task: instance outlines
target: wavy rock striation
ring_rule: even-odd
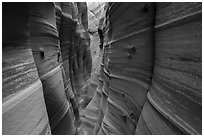
[[[201,3],[108,3],[108,7],[106,11],[106,23],[104,28],[105,32],[104,43],[104,54],[100,73],[102,89],[102,94],[98,100],[101,100],[99,108],[101,112],[98,119],[98,125],[100,129],[96,134],[202,134],[202,95],[201,88],[202,75],[201,66],[202,62],[201,27],[202,13],[201,9],[202,7]]]
[[[3,99],[2,106],[2,134],[50,134],[50,127],[43,94],[43,88],[42,83],[40,79],[40,75],[38,73],[32,52],[31,45],[31,40],[29,24],[29,3],[3,3],[3,9],[2,7],[3,14],[2,21],[3,19],[2,42],[2,81],[2,95]]]
[[[134,134],[138,135],[151,134],[202,134],[202,43],[202,3],[196,2],[180,3],[151,3],[147,2],[131,3],[102,3],[66,2],[42,3],[2,3],[2,20],[3,24],[2,39],[2,134],[96,134],[100,135],[121,134]]]
[[[77,129],[80,123],[78,108],[78,96],[80,95],[80,91],[84,91],[84,86],[91,73],[91,55],[89,47],[90,42],[87,30],[88,24],[87,16],[85,16],[86,8],[86,3],[76,3],[65,2],[61,3],[3,3],[3,77],[3,134],[77,134]]]

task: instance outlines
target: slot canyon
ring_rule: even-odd
[[[189,134],[193,135],[202,134],[202,2],[2,2],[2,135],[123,135],[178,135]]]

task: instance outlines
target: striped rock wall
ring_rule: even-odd
[[[73,20],[72,17],[72,6],[71,8],[72,3],[55,3],[56,13],[57,17],[59,21],[60,22],[58,27],[59,29],[60,47],[61,51],[63,74],[64,87],[67,99],[71,103],[75,118],[77,119],[78,113],[77,103],[75,97],[75,95],[72,89],[70,77],[70,59],[69,61],[70,56],[71,42],[71,37],[73,34],[75,30],[77,21]]]
[[[202,3],[156,3],[155,28],[155,50],[154,67],[153,76],[150,89],[147,95],[147,100],[145,104],[135,133],[138,134],[202,134],[202,47],[201,38],[202,34],[201,30],[202,26]],[[152,113],[152,115],[147,115],[148,113]]]
[[[200,3],[108,3],[108,8],[106,11],[106,26],[107,30],[105,33],[103,62],[101,65],[102,87],[101,108],[104,116],[98,134],[202,134],[202,82],[201,70],[202,60],[202,47],[201,43],[202,29],[202,4]]]
[[[139,135],[148,134],[202,134],[202,69],[202,50],[201,40],[202,32],[202,3],[96,3],[88,4],[88,10],[86,3],[58,2],[54,3],[3,3],[2,13],[3,17],[2,44],[2,134],[135,134]],[[104,38],[102,42],[97,31],[98,27],[103,30]],[[97,47],[103,42],[103,50]]]
[[[55,9],[54,3],[33,3],[30,7],[30,12],[31,16],[30,20],[31,36],[31,42],[32,46],[33,54],[38,71],[40,77],[43,85],[44,96],[50,123],[52,134],[75,134],[75,128],[73,122],[74,122],[70,104],[67,100],[65,92],[61,66],[60,58],[61,54],[60,49],[59,34],[57,30],[56,22]],[[68,126],[64,126],[66,123],[73,123]]]
[[[3,134],[77,134],[77,128],[80,123],[78,111],[78,99],[81,81],[82,80],[86,83],[87,79],[89,79],[91,67],[91,56],[89,46],[89,38],[87,30],[86,32],[87,17],[83,16],[79,16],[80,12],[84,13],[86,9],[86,4],[82,6],[76,3],[61,3],[3,3],[3,80],[2,84],[3,84]]]
[[[103,98],[101,104],[103,104],[103,114],[104,116],[98,134],[134,134],[135,129],[143,106],[146,98],[146,94],[149,88],[151,80],[153,63],[153,36],[154,14],[154,7],[153,3],[109,3],[109,8],[107,9],[108,31],[105,35],[108,35],[104,47],[104,57],[103,59],[104,67],[101,68],[102,89],[102,94]],[[147,10],[143,7],[148,7],[148,10]]]
[[[87,84],[87,90],[80,95],[80,99],[79,101],[81,106],[79,110],[80,117],[82,122],[78,134],[95,134],[95,124],[97,123],[97,119],[99,114],[99,105],[100,95],[98,91],[99,80],[100,62],[101,64],[102,51],[99,47],[100,43],[100,41],[98,33],[99,21],[104,15],[104,7],[105,3],[99,3],[87,3],[88,7],[88,31],[90,35],[90,48],[92,59],[92,67],[91,76]]]
[[[3,14],[2,19],[3,23],[2,38],[2,100],[2,134],[12,135],[13,134],[50,134],[50,126],[46,109],[43,93],[43,87],[36,66],[32,52],[31,45],[31,40],[29,24],[29,3],[3,3],[2,11]]]

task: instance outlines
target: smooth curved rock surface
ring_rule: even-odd
[[[156,3],[157,14],[156,12],[155,35],[156,38],[155,43],[155,62],[152,82],[150,90],[148,94],[148,98],[152,105],[165,117],[170,121],[173,125],[181,130],[183,134],[202,134],[202,127],[201,129],[202,122],[202,83],[202,69],[202,53],[201,34],[202,36],[201,27],[202,29],[201,20],[202,20],[201,3]],[[166,134],[163,130],[157,133]]]
[[[106,2],[89,3],[83,2],[53,2],[43,3],[3,3],[2,58],[2,134],[11,134],[79,134],[86,135],[90,134],[103,135],[110,135],[114,134],[123,135],[169,135],[192,134],[202,134],[202,43],[202,3],[196,2],[180,2],[176,3],[168,2],[134,2],[130,3]]]
[[[38,73],[41,78],[45,100],[46,105],[50,123],[52,134],[58,134],[57,129],[61,128],[61,133],[67,134],[67,130],[69,134],[75,134],[75,130],[73,116],[68,113],[71,108],[70,104],[67,100],[65,92],[61,66],[60,59],[60,55],[59,34],[57,30],[55,12],[55,7],[54,3],[33,3],[30,7],[30,12],[31,18],[30,16],[31,39],[31,44],[34,58],[38,71]],[[62,126],[59,124],[63,121],[69,123],[73,123],[69,126]]]
[[[102,73],[104,73],[103,77],[108,77],[102,81],[105,96],[106,107],[103,120],[98,134],[187,134],[202,134],[201,126],[202,112],[201,98],[202,92],[201,59],[202,55],[201,48],[201,22],[202,16],[201,7],[201,3],[138,3],[134,6],[135,3],[110,3],[106,12],[109,28],[107,35],[107,46],[104,44],[104,67]]]
[[[50,134],[50,127],[45,104],[44,100],[42,84],[39,78],[33,56],[31,48],[30,34],[29,23],[29,3],[3,3],[3,19],[2,44],[3,57],[2,62],[2,101],[2,134],[12,135],[15,134],[21,135],[22,134]]]

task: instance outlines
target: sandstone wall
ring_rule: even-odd
[[[108,7],[106,11],[106,29],[104,43],[104,51],[103,62],[101,65],[102,92],[100,108],[103,108],[99,117],[103,117],[98,134],[202,134],[202,88],[201,84],[202,80],[202,47],[201,43],[202,29],[202,4],[200,3],[108,3]]]
[[[139,135],[148,134],[202,134],[202,35],[202,3],[195,2],[187,3],[118,3],[94,3],[76,2],[58,2],[54,3],[3,3],[2,10],[2,95],[2,134],[135,134]]]
[[[91,72],[91,56],[89,46],[90,42],[87,30],[87,25],[88,23],[86,9],[86,3],[71,3],[68,2],[64,3],[3,3],[3,67],[3,134],[76,134],[78,125],[80,121],[78,111],[78,97],[83,89],[84,84],[89,79]]]
[[[50,134],[50,127],[47,113],[43,93],[43,85],[37,70],[37,66],[35,63],[31,47],[31,40],[29,24],[29,3],[3,3],[2,13],[3,15],[2,19],[3,23],[2,38],[2,100],[2,134]]]

